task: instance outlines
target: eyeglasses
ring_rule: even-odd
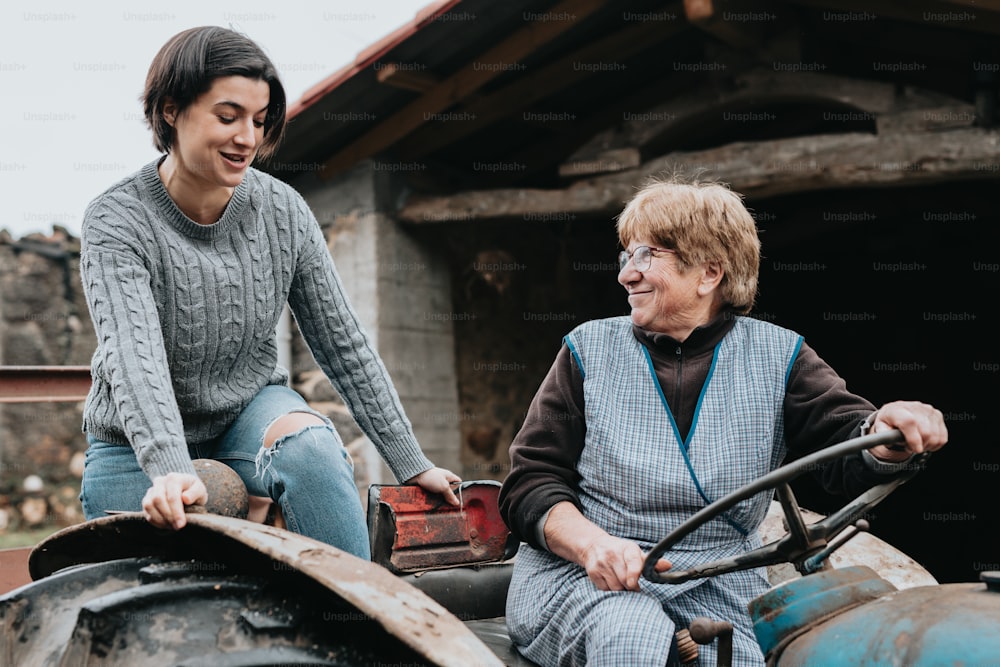
[[[645,272],[651,267],[651,261],[654,252],[658,252],[671,253],[676,251],[670,249],[645,246],[638,246],[633,252],[624,251],[620,252],[618,257],[620,271],[624,269],[631,259],[636,270],[640,272]]]

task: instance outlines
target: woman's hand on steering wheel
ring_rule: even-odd
[[[590,579],[599,590],[609,591],[640,590],[639,579],[642,572],[645,556],[637,543],[607,534],[590,543],[582,552],[580,564],[584,567]],[[669,561],[662,559],[656,565],[656,572],[664,572],[671,567]]]
[[[948,431],[941,411],[928,404],[915,401],[896,401],[883,405],[869,420],[871,424],[870,433],[878,433],[898,429],[905,437],[905,446],[890,447],[883,445],[873,447],[869,452],[877,459],[887,462],[901,462],[907,460],[911,455],[935,451],[943,447],[948,442]]]

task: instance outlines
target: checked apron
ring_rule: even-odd
[[[694,512],[779,466],[784,457],[783,404],[788,374],[802,341],[798,333],[743,316],[717,346],[687,439],[682,441],[645,347],[633,335],[630,317],[619,317],[586,322],[564,338],[584,378],[586,440],[577,468],[580,478],[578,492],[584,515],[608,533],[635,542],[646,552]],[[769,588],[763,568],[671,585],[641,581],[642,592],[609,592],[597,590],[580,566],[524,544],[519,551],[508,596],[507,621],[512,639],[524,655],[542,665],[637,664],[664,665],[675,627],[686,627],[695,616],[707,615],[734,623],[734,664],[755,665],[764,663],[749,626],[746,603]],[[664,556],[679,568],[750,551],[761,544],[756,531],[768,511],[770,491],[749,498],[688,536]],[[702,647],[702,664],[714,664],[714,646]]]

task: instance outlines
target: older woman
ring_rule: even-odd
[[[760,248],[755,224],[738,195],[721,184],[657,182],[642,189],[619,216],[620,284],[627,290],[631,316],[588,322],[571,331],[540,388],[510,449],[512,468],[501,492],[501,510],[513,533],[526,542],[519,553],[508,597],[507,619],[511,637],[524,655],[543,665],[666,665],[675,630],[701,615],[734,623],[734,665],[763,665],[763,658],[751,632],[746,605],[769,586],[763,570],[742,571],[674,586],[639,581],[645,552],[695,511],[778,466],[786,455],[828,446],[870,430],[900,429],[906,437],[906,452],[880,447],[828,466],[821,475],[825,488],[852,495],[896,470],[913,453],[935,450],[947,443],[947,431],[940,411],[920,402],[893,402],[878,408],[847,390],[845,383],[795,332],[745,316],[756,295]],[[757,532],[771,498],[761,493],[696,531],[671,551],[658,567],[689,566],[759,547]],[[711,646],[707,647],[705,664],[715,664]]]

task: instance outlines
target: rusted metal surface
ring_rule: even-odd
[[[140,556],[156,556],[163,559],[193,559],[197,561],[236,563],[246,572],[257,572],[265,578],[283,570],[301,573],[379,624],[384,630],[433,664],[442,666],[501,665],[496,656],[444,607],[383,568],[306,537],[268,526],[210,514],[189,515],[187,527],[177,532],[155,529],[137,513],[109,516],[65,529],[40,543],[32,553],[29,563],[30,572],[36,580],[73,565]]]
[[[233,564],[201,560],[162,561],[152,556],[114,560],[70,568],[0,598],[0,664],[21,667],[83,666],[104,667],[139,665],[146,667],[244,667],[270,665],[369,667],[377,663],[427,665],[421,656],[384,631],[376,623],[312,581],[294,571],[277,571],[266,577],[248,574]]]
[[[192,462],[196,472],[202,480],[208,490],[208,499],[204,509],[209,513],[217,514],[223,516],[246,519],[249,511],[249,495],[245,485],[237,473],[231,468],[222,462],[211,459],[197,459]]]
[[[805,631],[791,635],[770,652],[769,658],[783,667],[810,667],[814,665],[905,665],[909,667],[936,667],[940,665],[1000,665],[1000,594],[980,583],[924,586],[886,593],[873,600],[846,607],[841,613],[811,607],[815,595],[795,606],[797,598],[780,604],[774,611],[777,621],[789,616],[799,619]],[[856,594],[856,585],[845,589]],[[809,577],[789,584],[808,582]]]
[[[689,627],[690,636],[697,644],[706,645],[718,641],[716,667],[732,667],[733,651],[733,624],[727,621],[719,621],[704,617],[698,617],[693,620]]]
[[[0,403],[60,402],[65,401],[77,402],[85,399],[91,387],[91,375],[89,366],[0,366]]]
[[[900,590],[920,586],[934,585],[938,582],[926,569],[913,559],[879,538],[869,533],[861,533],[832,554],[829,560],[833,567],[842,568],[854,565],[864,565],[869,567]],[[783,514],[779,503],[772,502],[767,515],[759,531],[762,541],[768,543],[778,540],[787,532],[783,525]],[[790,563],[768,566],[769,581],[773,585],[801,576]],[[806,523],[811,525],[825,516],[802,508],[802,513]]]
[[[895,590],[892,586],[869,568],[859,566],[850,568],[820,571],[783,584],[752,600],[748,607],[756,639],[766,657],[770,659],[779,654],[789,643],[806,634],[818,624],[831,617],[874,600]]]
[[[510,556],[517,549],[500,515],[497,502],[500,484],[493,481],[464,482],[455,490],[462,503],[459,507],[449,505],[440,494],[429,494],[418,486],[374,485],[369,489],[368,529],[372,539],[373,561],[397,573],[413,572],[456,565],[495,562]]]

